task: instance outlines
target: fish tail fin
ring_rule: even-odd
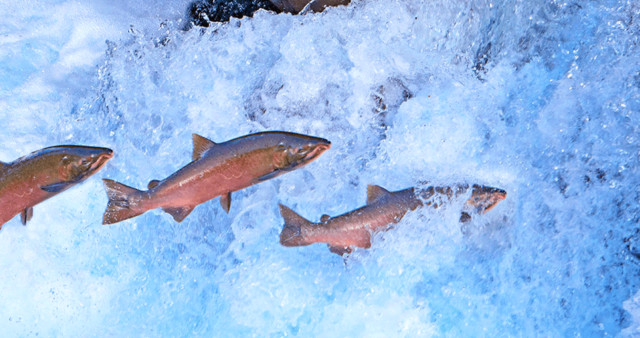
[[[105,185],[105,189],[109,200],[106,210],[103,217],[103,224],[112,224],[137,216],[145,212],[147,210],[142,210],[135,208],[131,208],[131,200],[133,196],[141,192],[140,190],[133,188],[109,179],[102,179]]]
[[[289,208],[281,204],[279,204],[281,216],[284,218],[284,227],[280,235],[280,243],[284,246],[304,246],[314,243],[303,236],[302,227],[311,225],[311,222],[310,222]]]

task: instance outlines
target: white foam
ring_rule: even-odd
[[[551,4],[543,1],[521,2],[366,0],[307,16],[278,15],[261,10],[253,17],[185,32],[175,19],[184,14],[186,0],[149,4],[124,2],[28,2],[24,10],[12,5],[1,6],[0,42],[0,160],[8,161],[51,144],[76,143],[112,147],[116,154],[104,170],[86,183],[35,207],[35,217],[25,229],[15,218],[0,231],[0,310],[0,325],[8,335],[82,335],[92,331],[111,335],[208,336],[217,335],[381,336],[574,335],[634,334],[637,329],[636,306],[638,263],[633,251],[638,214],[638,94],[637,13],[630,4]],[[160,209],[112,226],[99,225],[107,201],[99,178],[108,177],[141,189],[152,179],[164,178],[190,161],[192,132],[219,142],[262,130],[285,130],[326,137],[333,148],[304,168],[235,193],[228,216],[216,200],[200,205],[179,225]],[[286,204],[313,222],[325,213],[334,216],[363,206],[368,183],[396,191],[426,181],[433,184],[478,183],[506,189],[508,198],[491,211],[462,226],[458,221],[462,198],[440,210],[425,209],[409,214],[390,231],[374,236],[371,250],[357,250],[345,259],[330,253],[324,244],[295,248],[283,248],[278,241],[282,223],[276,203]]]

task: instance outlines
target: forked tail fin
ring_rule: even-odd
[[[106,191],[109,199],[107,207],[103,217],[103,224],[112,224],[137,216],[145,212],[147,210],[141,210],[137,208],[132,208],[131,201],[132,196],[141,192],[141,191],[114,181],[109,179],[103,179]]]
[[[311,222],[310,222],[289,208],[281,204],[279,204],[281,216],[284,218],[284,227],[280,235],[280,243],[284,246],[304,246],[314,243],[305,238],[301,227],[311,225]]]

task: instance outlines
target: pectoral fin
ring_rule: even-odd
[[[227,213],[229,213],[231,201],[231,192],[228,193],[224,195],[221,195],[220,199],[220,203],[222,207],[225,211]]]
[[[279,176],[284,171],[280,170],[275,170],[271,172],[258,178],[257,179],[258,182],[262,182],[273,178]]]
[[[180,207],[170,208],[166,207],[168,208],[162,208],[162,210],[168,213],[173,217],[175,221],[180,222],[181,222],[193,211],[194,207]]]
[[[33,208],[31,207],[27,207],[21,214],[21,221],[23,225],[26,225],[27,222],[30,221],[33,216]]]
[[[68,182],[61,182],[48,185],[45,186],[41,186],[41,189],[47,192],[53,193],[57,193],[62,191],[70,187],[76,183],[77,182],[70,182],[66,181]]]

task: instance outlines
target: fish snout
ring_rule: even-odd
[[[93,155],[92,153],[92,158],[99,159],[104,159],[108,160],[112,158],[113,156],[113,150],[112,150],[108,148],[96,148],[98,149]]]
[[[507,196],[507,192],[504,190],[496,188],[493,188],[493,190],[491,193],[496,200],[500,201],[505,200]]]
[[[331,143],[330,141],[325,139],[321,139],[318,144],[317,147],[323,152],[331,148]]]
[[[313,160],[315,159],[331,147],[331,142],[325,139],[319,139],[319,141],[309,146],[310,152],[309,150],[304,158],[304,162],[308,162]]]
[[[106,150],[98,156],[106,160],[113,158],[113,150],[107,148],[103,148]]]
[[[495,188],[491,188],[491,191],[487,192],[487,194],[489,197],[487,200],[486,206],[484,210],[483,209],[483,213],[485,213],[494,208],[497,204],[506,199],[507,193],[506,191],[501,189]]]
[[[106,148],[96,148],[95,152],[90,155],[91,169],[92,171],[96,171],[103,167],[113,156],[113,150]]]
[[[466,203],[471,206],[475,209],[480,213],[485,213],[494,208],[497,204],[506,199],[507,193],[505,190],[497,188],[487,186],[473,185],[473,192],[471,197]]]

